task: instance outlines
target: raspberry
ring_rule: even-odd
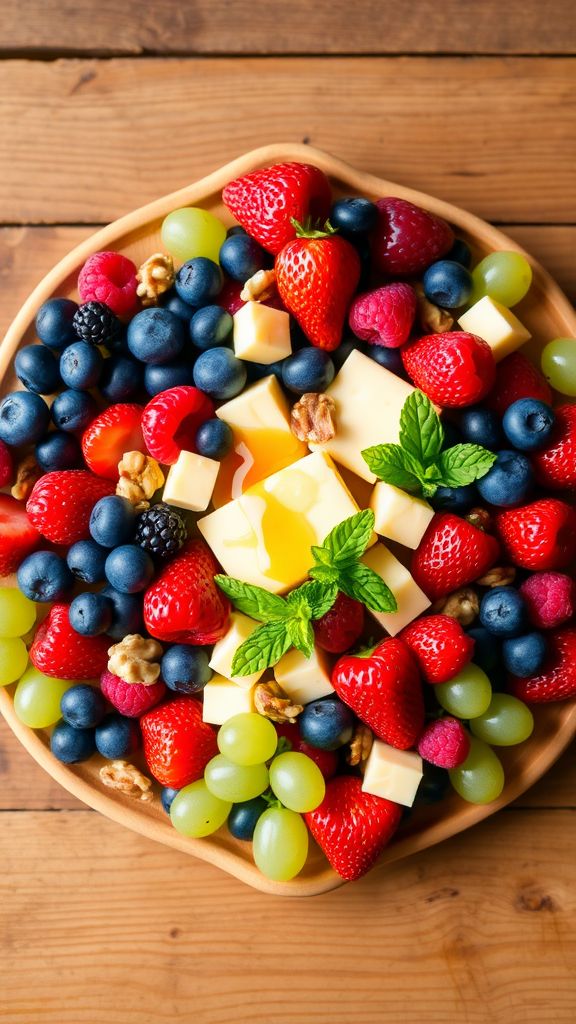
[[[380,272],[392,275],[407,275],[420,273],[436,260],[447,253],[454,241],[453,231],[446,222],[408,201],[395,197],[386,197],[377,201],[378,213],[378,222],[372,237],[372,247],[374,263]]]
[[[418,743],[418,752],[423,759],[436,766],[447,769],[456,768],[466,760],[470,747],[470,740],[461,722],[451,717],[445,717],[428,724],[424,730]]]
[[[0,441],[0,487],[3,487],[9,484],[13,481],[13,462],[10,450],[6,444],[2,441]]]
[[[349,326],[357,337],[371,344],[394,348],[401,346],[408,340],[416,312],[416,295],[413,288],[407,283],[392,283],[359,296],[353,301],[349,314]]]
[[[101,677],[101,689],[104,695],[117,711],[130,718],[137,718],[156,705],[164,696],[166,692],[166,685],[161,680],[148,686],[141,683],[129,683],[106,670]]]
[[[202,423],[214,416],[214,406],[210,398],[197,388],[185,384],[160,392],[146,405],[142,418],[142,431],[148,452],[162,464],[171,465],[176,462],[182,450],[192,450],[197,430]]]
[[[121,328],[121,324],[118,318],[104,302],[91,301],[83,304],[74,314],[73,323],[74,330],[82,340],[95,345],[106,344],[115,339]]]
[[[89,257],[79,273],[78,288],[82,304],[94,300],[105,304],[118,316],[130,316],[138,310],[136,267],[134,263],[122,254],[109,251],[95,253]]]
[[[316,644],[321,648],[331,653],[342,653],[350,648],[354,644],[361,634],[364,626],[364,610],[363,605],[340,592],[334,604],[325,615],[313,623]]]
[[[576,610],[576,582],[567,575],[557,572],[543,572],[532,575],[520,585],[520,591],[525,601],[531,623],[538,629],[550,629],[561,625],[569,620],[574,614]]]
[[[183,545],[187,537],[187,530],[185,522],[177,510],[164,503],[160,503],[138,515],[135,542],[155,557],[168,558],[176,555]]]

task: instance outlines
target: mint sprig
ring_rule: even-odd
[[[392,612],[397,610],[397,604],[393,594],[379,575],[359,561],[368,546],[374,530],[374,513],[370,510],[365,510],[355,514],[336,526],[328,535],[321,546],[316,546],[311,549],[316,564],[309,570],[309,574],[313,579],[327,584],[331,583],[350,597],[364,604],[371,610],[377,612]]]

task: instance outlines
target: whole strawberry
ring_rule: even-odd
[[[113,494],[115,490],[114,484],[85,470],[60,470],[45,474],[36,483],[28,499],[26,510],[31,523],[44,537],[53,543],[69,545],[89,537],[89,525],[90,515],[94,506],[102,497]]]
[[[562,569],[568,566],[576,554],[576,510],[561,500],[553,498],[544,498],[523,507],[499,512],[495,517],[496,530],[501,542],[505,557],[521,568],[536,570]]]
[[[144,621],[149,634],[160,640],[201,645],[212,644],[222,637],[227,629],[230,606],[228,601],[214,582],[214,576],[220,569],[205,541],[197,539],[188,542],[179,554],[159,574],[145,593],[144,600]]]
[[[509,692],[520,699],[530,703],[539,703],[576,698],[576,628],[567,628],[550,633],[548,637],[548,655],[542,671],[537,675],[527,678],[509,677],[508,688]]]
[[[447,615],[438,614],[426,616],[415,620],[402,631],[399,636],[410,649],[424,678],[428,683],[435,684],[447,682],[472,660],[475,644],[473,639],[466,634],[457,620]]]
[[[385,197],[376,203],[379,213],[379,219],[372,238],[372,250],[374,263],[378,270],[391,276],[418,274],[450,250],[454,241],[453,231],[446,222],[408,201],[395,197]]]
[[[218,754],[216,735],[212,727],[202,720],[202,704],[193,697],[181,697],[154,708],[146,713],[140,720],[143,742],[144,755],[150,772],[162,786],[179,789],[202,777],[207,763]]]
[[[494,382],[496,366],[492,351],[487,342],[475,335],[462,331],[450,332],[439,334],[427,335],[407,345],[402,351],[403,364],[412,382],[436,404],[450,408],[459,408],[479,402],[488,393]]]
[[[351,329],[358,338],[371,344],[394,348],[401,346],[408,340],[416,313],[417,303],[415,290],[408,283],[392,283],[356,297],[351,305],[348,322]]]
[[[129,683],[108,671],[102,674],[100,684],[102,692],[115,709],[124,716],[137,718],[160,702],[166,694],[166,685],[161,681],[148,685],[141,683]]]
[[[65,604],[54,604],[48,616],[39,627],[30,650],[30,660],[37,669],[46,675],[69,680],[88,680],[98,678],[106,669],[110,640],[104,636],[83,636],[77,633],[70,624],[68,614],[69,606]]]
[[[527,358],[522,352],[516,351],[497,364],[495,378],[493,386],[486,398],[486,405],[502,417],[509,406],[521,398],[534,398],[551,405],[552,397],[551,388],[542,374]]]
[[[397,804],[362,791],[362,781],[358,777],[339,775],[327,782],[324,800],[316,809],[303,815],[313,837],[323,851],[334,870],[343,878],[350,881],[358,879],[370,869],[397,829],[402,816],[402,808]]]
[[[422,734],[418,743],[418,752],[423,759],[438,767],[446,769],[452,769],[457,767],[465,761],[470,750],[470,739],[461,721],[449,716],[429,723]]]
[[[343,592],[339,592],[335,602],[329,610],[319,619],[313,623],[316,645],[326,651],[337,654],[342,653],[354,645],[363,631],[365,618],[364,607],[361,603],[347,596]]]
[[[82,438],[82,452],[88,468],[97,475],[114,481],[118,480],[118,465],[124,453],[132,451],[146,452],[141,426],[143,407],[133,403],[118,403],[110,406],[97,416],[85,431]]]
[[[332,351],[341,343],[343,327],[350,302],[356,290],[360,276],[360,260],[354,247],[343,238],[328,231],[307,231],[298,225],[296,238],[286,244],[278,254],[275,261],[276,282],[279,294],[287,310],[294,315],[312,344],[322,349]]]
[[[531,459],[537,482],[544,486],[554,490],[572,488],[576,486],[576,405],[566,404],[555,409],[555,422],[550,443],[543,449],[533,453]]]
[[[37,548],[41,542],[41,536],[32,523],[24,505],[8,494],[0,494],[0,578],[16,571],[24,558]]]
[[[271,253],[276,254],[297,235],[292,220],[302,223],[308,218],[324,223],[329,213],[331,202],[331,190],[328,180],[322,171],[312,165],[290,162],[254,171],[231,182],[225,187],[222,194],[224,203],[247,232]]]
[[[499,559],[500,547],[498,540],[455,514],[446,512],[435,515],[414,554],[411,567],[412,575],[418,585],[433,602],[482,577]]]

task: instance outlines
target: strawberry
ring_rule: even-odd
[[[3,487],[13,482],[14,470],[12,455],[9,447],[4,442],[0,440],[0,487]]]
[[[566,628],[549,634],[547,659],[541,672],[534,676],[526,678],[509,676],[508,691],[521,700],[531,703],[539,703],[576,698],[576,628]]]
[[[212,644],[222,637],[227,629],[230,606],[228,601],[215,584],[213,577],[220,569],[210,550],[203,540],[196,539],[187,542],[178,556],[163,568],[146,592],[144,598],[144,617],[146,628],[151,635],[161,640],[200,645]]]
[[[446,769],[452,769],[457,767],[465,761],[470,750],[470,739],[461,721],[449,716],[429,723],[422,734],[418,744],[418,752],[423,759],[438,767]]]
[[[395,276],[402,275],[418,274],[450,250],[454,241],[453,231],[446,222],[408,201],[394,197],[386,197],[376,202],[380,216],[372,238],[372,250],[374,263],[377,269],[384,273]]]
[[[498,512],[495,517],[496,530],[501,541],[505,557],[521,568],[536,570],[561,569],[569,565],[576,554],[576,510],[559,499],[551,498],[544,498],[520,508]]]
[[[56,544],[71,544],[89,537],[89,519],[94,505],[103,497],[114,493],[114,485],[110,482],[94,475],[86,470],[60,470],[45,474],[36,482],[28,499],[26,509],[32,525],[47,539]]]
[[[328,216],[331,203],[331,190],[328,180],[322,171],[311,165],[292,162],[276,165],[249,173],[229,183],[223,190],[223,201],[246,231],[271,253],[277,254],[296,234],[292,221],[304,222],[307,218],[324,223]]]
[[[28,516],[24,505],[10,495],[0,494],[0,577],[8,575],[16,571],[24,558],[38,547],[42,539]]]
[[[336,692],[341,698],[376,735],[390,745],[402,749],[408,749],[414,746],[424,726],[424,705],[420,678],[416,662],[407,646],[398,638],[386,638],[371,651],[361,655],[345,655],[336,663],[332,675],[332,684]]]
[[[181,385],[163,391],[154,396],[145,407],[142,417],[142,430],[146,446],[150,454],[164,465],[171,465],[176,462],[182,449],[193,450],[196,433],[201,424],[214,416],[214,405],[211,399],[200,390],[193,386]]]
[[[552,400],[552,391],[547,381],[537,368],[532,364],[522,352],[518,351],[508,356],[497,365],[495,378],[493,386],[486,398],[486,405],[501,416],[512,403],[521,398],[536,398],[550,405]]]
[[[140,405],[123,403],[110,406],[94,419],[82,436],[82,451],[87,466],[97,475],[112,480],[118,481],[118,465],[124,453],[131,451],[145,452],[146,448],[142,434],[141,424],[143,409]]]
[[[358,338],[371,344],[394,348],[401,346],[408,340],[415,316],[417,304],[416,293],[410,285],[405,283],[392,283],[356,297],[351,305],[348,322],[351,329]]]
[[[117,711],[127,717],[137,718],[157,704],[163,699],[166,693],[166,686],[162,680],[149,685],[141,683],[129,683],[106,670],[101,677],[100,686],[104,695]]]
[[[449,331],[441,334],[427,335],[407,345],[401,352],[404,366],[412,382],[435,403],[450,408],[458,408],[479,402],[488,392],[493,385],[496,369],[493,353],[487,342],[475,335],[461,331]]]
[[[426,616],[416,620],[406,627],[398,636],[410,649],[424,678],[428,683],[435,684],[447,682],[472,660],[475,644],[473,639],[466,634],[457,620],[447,615],[438,614]]]
[[[39,627],[30,650],[30,660],[37,669],[46,675],[68,680],[84,680],[98,678],[106,669],[110,639],[104,636],[83,636],[74,631],[69,621],[68,605],[60,603],[52,606],[48,616]]]
[[[313,345],[329,351],[335,350],[340,343],[347,310],[360,278],[360,260],[354,247],[342,237],[328,232],[309,232],[298,226],[298,237],[287,243],[275,259],[276,282],[279,294],[287,310],[292,313]]]
[[[359,639],[364,627],[364,606],[359,602],[347,596],[343,592],[339,592],[333,605],[322,617],[313,623],[316,644],[322,649],[331,653],[342,653],[350,648]]]
[[[500,546],[497,539],[453,513],[445,512],[434,516],[413,556],[411,568],[412,575],[418,585],[432,601],[445,596],[483,576],[497,562],[500,552]]]
[[[303,815],[313,837],[323,851],[334,870],[349,882],[358,879],[370,869],[397,829],[402,816],[402,808],[391,801],[363,792],[361,779],[352,776],[340,775],[328,782],[324,799],[316,809]]]
[[[566,404],[555,409],[555,423],[549,444],[543,449],[532,453],[531,459],[536,479],[540,484],[553,490],[567,488],[572,488],[576,486],[576,405]]]
[[[213,728],[202,720],[202,704],[192,697],[181,697],[148,711],[140,720],[145,758],[151,773],[162,786],[179,789],[202,777],[207,763],[219,753]]]

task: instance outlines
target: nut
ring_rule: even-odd
[[[290,426],[292,433],[301,441],[316,443],[323,443],[333,438],[337,432],[334,418],[335,402],[328,394],[304,393],[292,409]]]
[[[256,685],[254,692],[254,702],[256,711],[262,716],[279,723],[286,722],[293,724],[298,716],[303,710],[303,705],[293,704],[275,681],[270,681]]]
[[[123,760],[115,760],[99,768],[99,775],[104,785],[110,788],[115,789],[144,802],[149,802],[154,798],[151,790],[152,784],[151,780],[144,775],[134,766]]]
[[[164,475],[157,461],[153,458],[138,451],[132,451],[124,454],[118,465],[119,479],[116,489],[116,494],[125,498],[132,503],[137,511],[142,511],[150,506],[148,500],[165,482]]]
[[[463,626],[468,626],[475,620],[479,612],[479,600],[477,592],[470,588],[463,588],[434,603],[432,610],[434,613],[443,614],[453,618]]]
[[[154,253],[139,267],[136,277],[138,281],[137,294],[141,301],[143,306],[151,306],[157,304],[158,297],[171,287],[175,279],[174,265],[171,256],[161,253]]]
[[[16,480],[11,489],[11,495],[18,500],[24,501],[28,498],[36,482],[42,475],[42,470],[38,464],[34,455],[30,454],[21,461],[17,468]]]
[[[516,569],[512,566],[502,566],[492,568],[483,576],[474,582],[478,585],[489,587],[509,586],[513,583],[516,577]]]
[[[492,523],[492,517],[486,509],[475,507],[465,516],[466,521],[478,528],[487,532],[491,531]]]
[[[437,306],[426,298],[422,284],[417,284],[413,286],[417,294],[418,312],[421,327],[427,333],[443,333],[451,330],[454,323],[454,319],[449,312]]]
[[[157,659],[161,658],[163,651],[162,647],[156,640],[146,639],[138,634],[129,634],[122,641],[108,649],[109,660],[107,665],[108,671],[130,684],[140,683],[147,686],[156,682],[160,674],[160,665]]]
[[[352,766],[355,766],[366,760],[370,753],[373,743],[374,738],[372,732],[368,726],[359,722],[357,725],[346,756],[347,763]]]
[[[259,270],[247,281],[246,281],[240,294],[240,299],[245,302],[252,301],[263,301],[270,298],[274,294],[276,277],[273,269],[271,270]]]

